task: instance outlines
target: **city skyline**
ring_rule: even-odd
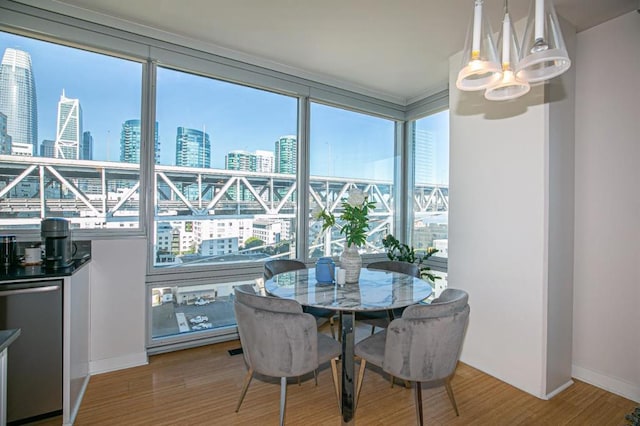
[[[297,134],[297,98],[251,88],[159,67],[158,72],[156,119],[160,153],[159,164],[175,165],[176,151],[176,134],[179,127],[199,129],[211,135],[211,168],[225,169],[225,155],[234,150],[275,152],[275,144],[283,136]],[[90,132],[93,140],[93,159],[103,161],[120,161],[120,130],[126,121],[140,118],[142,64],[0,32],[0,50],[13,47],[30,53],[37,88],[38,127],[37,156],[42,141],[56,139],[56,112],[60,94],[63,89],[68,97],[79,100],[83,110],[83,129]],[[310,174],[319,175],[387,179],[393,177],[393,121],[312,103],[312,116],[310,155],[312,159]],[[437,153],[447,151],[447,158],[436,158],[437,169],[435,173],[438,183],[448,183],[448,135],[446,141],[439,135],[435,139]],[[366,126],[348,122],[357,114],[357,119],[367,121]],[[54,57],[64,57],[66,61],[54,61]],[[354,166],[353,158],[360,160]]]

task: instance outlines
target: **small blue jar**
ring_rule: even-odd
[[[335,282],[335,264],[331,257],[322,257],[317,260],[315,269],[316,279],[318,283],[324,283],[329,284]]]

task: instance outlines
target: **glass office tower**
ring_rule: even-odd
[[[11,155],[11,138],[7,132],[7,119],[6,115],[0,112],[0,155]]]
[[[296,174],[297,143],[297,138],[295,135],[281,136],[275,143],[275,173]]]
[[[229,152],[226,156],[225,163],[225,169],[230,170],[255,171],[256,167],[256,158],[255,154],[245,151],[238,150]]]
[[[37,103],[35,81],[32,69],[31,57],[28,53],[17,49],[7,48],[4,53],[0,67],[0,112],[7,116],[7,133],[12,139],[12,144],[30,144],[32,155],[37,153]]]
[[[178,126],[176,140],[176,165],[187,167],[210,168],[211,155],[211,151],[209,134],[203,131]]]
[[[83,134],[81,143],[80,148],[80,160],[93,160],[93,137],[89,131],[85,131]]]
[[[73,159],[76,160],[80,158],[80,146],[82,135],[82,110],[80,104],[79,99],[67,98],[63,89],[58,105],[57,122],[55,149],[55,158]]]
[[[120,140],[120,161],[122,162],[140,164],[141,142],[141,123],[139,119],[132,119],[124,122],[122,125]],[[154,144],[155,148],[155,160],[157,164],[159,162],[160,150],[158,136],[158,121],[155,124]]]

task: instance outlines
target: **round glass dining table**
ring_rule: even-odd
[[[355,425],[354,410],[355,395],[354,390],[355,379],[354,368],[354,318],[356,312],[393,310],[414,304],[430,296],[432,289],[429,283],[421,279],[402,273],[378,270],[361,269],[359,283],[349,283],[342,285],[318,283],[315,277],[315,268],[303,270],[291,271],[275,275],[264,283],[266,293],[272,296],[296,300],[303,306],[335,310],[341,312],[342,372],[341,398],[342,424]]]

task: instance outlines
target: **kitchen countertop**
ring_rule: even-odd
[[[73,263],[68,267],[56,269],[48,269],[41,265],[31,266],[17,266],[7,269],[0,269],[0,285],[7,283],[25,280],[44,279],[51,279],[67,277],[72,275],[91,260],[90,254],[85,254],[85,256],[79,259],[73,259]]]
[[[0,330],[0,352],[1,352],[17,339],[21,332],[21,329],[10,329],[8,330]]]

